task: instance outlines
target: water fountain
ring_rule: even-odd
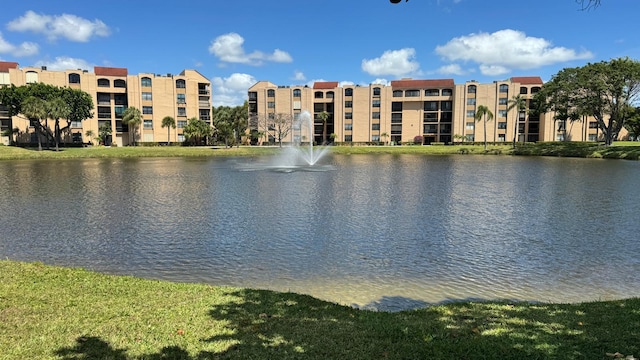
[[[293,140],[290,146],[284,147],[280,153],[265,163],[261,164],[246,164],[240,168],[245,171],[265,170],[269,170],[281,172],[306,171],[324,171],[333,169],[333,166],[319,164],[319,161],[324,158],[329,151],[329,146],[314,146],[314,126],[312,116],[309,111],[305,110],[299,114],[292,124],[291,131]]]

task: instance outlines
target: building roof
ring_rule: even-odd
[[[433,88],[454,87],[454,79],[443,79],[425,80],[421,80],[403,79],[401,80],[395,80],[391,81],[391,86],[394,88]]]
[[[313,89],[332,89],[337,88],[339,83],[337,82],[315,82],[313,86]]]
[[[127,76],[129,71],[125,68],[100,67],[97,66],[93,68],[96,75],[105,76]]]
[[[511,82],[515,83],[519,83],[523,85],[532,85],[537,84],[542,85],[543,83],[541,77],[537,76],[531,76],[527,77],[511,77]]]
[[[0,61],[0,72],[9,72],[9,69],[14,69],[18,68],[18,63],[16,62],[4,62]]]

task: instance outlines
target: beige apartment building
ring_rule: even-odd
[[[165,75],[146,73],[131,76],[126,68],[94,67],[93,72],[83,69],[59,71],[51,71],[44,67],[20,67],[16,62],[0,62],[0,86],[14,85],[19,86],[37,82],[63,87],[68,87],[84,91],[93,97],[94,105],[93,118],[71,124],[71,128],[64,136],[64,142],[89,143],[95,141],[86,137],[87,131],[91,130],[97,136],[100,125],[110,123],[113,133],[106,143],[120,146],[127,145],[134,141],[134,135],[122,121],[122,114],[127,107],[137,107],[141,112],[144,120],[135,133],[135,142],[159,143],[184,141],[183,129],[187,124],[188,119],[197,118],[211,124],[211,83],[206,77],[194,70],[184,70],[178,74],[169,74]],[[20,131],[13,136],[20,144],[37,143],[37,136],[29,120],[20,115],[9,117],[7,110],[0,105],[0,130],[16,129]],[[162,119],[168,115],[175,119],[177,129],[161,128]],[[8,144],[9,137],[4,136],[3,141]]]
[[[486,123],[487,142],[513,142],[517,132],[517,141],[560,141],[564,139],[575,141],[595,141],[599,139],[597,123],[592,119],[566,124],[554,120],[552,114],[533,115],[515,108],[509,110],[510,100],[519,95],[525,99],[529,108],[534,95],[541,89],[543,82],[540,77],[513,77],[507,80],[484,84],[472,80],[462,84],[455,84],[453,79],[420,80],[406,79],[392,81],[389,85],[371,84],[367,86],[350,85],[340,86],[338,82],[316,82],[311,86],[279,86],[267,81],[259,81],[248,90],[250,131],[257,131],[262,135],[257,143],[278,141],[277,125],[273,119],[288,118],[296,120],[304,110],[312,114],[314,121],[314,141],[319,144],[334,141],[338,143],[366,144],[379,142],[400,144],[418,141],[425,144],[471,141],[484,142],[484,121],[475,121],[476,108],[481,105],[487,106],[495,117]],[[325,130],[320,115],[323,111],[329,114]],[[283,143],[295,140],[295,131],[290,131]]]

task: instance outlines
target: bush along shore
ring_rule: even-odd
[[[503,155],[548,156],[640,160],[640,142],[619,142],[609,146],[591,142],[542,142],[534,143],[517,144],[515,148],[510,144],[503,143],[497,144],[490,144],[486,149],[480,144],[433,145],[427,146],[413,145],[391,146],[351,146],[345,145],[331,146],[331,152],[337,154],[405,154],[428,155]],[[100,158],[172,157],[204,157],[227,156],[249,156],[272,155],[278,153],[281,149],[277,146],[245,146],[229,148],[219,147],[148,146],[128,147],[109,147],[99,146],[83,148],[63,148],[59,151],[49,150],[38,151],[37,149],[8,146],[0,146],[0,160],[47,159]]]
[[[640,298],[573,304],[527,303],[497,301],[475,302],[468,301],[429,306],[423,309],[393,313],[367,311],[326,302],[300,294],[168,282],[125,276],[108,275],[85,270],[6,260],[1,260],[0,268],[0,359],[362,359],[601,359],[630,358],[640,355]]]

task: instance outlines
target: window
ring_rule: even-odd
[[[150,106],[143,106],[142,109],[142,114],[153,114],[153,108]]]
[[[501,142],[505,142],[506,140],[506,135],[504,134],[498,134],[498,141]]]
[[[184,142],[185,140],[185,135],[183,134],[178,134],[177,137],[177,141],[180,142]]]
[[[152,86],[152,82],[151,78],[147,77],[143,77],[142,79],[141,77],[141,86],[144,87],[150,87]]]
[[[177,116],[182,116],[186,117],[187,116],[186,112],[186,108],[182,107],[178,107],[177,110]]]
[[[314,103],[314,113],[320,113],[324,111],[324,104],[320,103]]]
[[[122,119],[125,108],[124,106],[115,106],[114,109],[115,113],[115,117],[118,119]]]
[[[180,104],[186,104],[186,94],[177,94],[177,103]]]
[[[520,87],[520,94],[526,94],[528,93],[528,89],[525,87]]]
[[[419,97],[420,95],[420,91],[418,90],[406,90],[405,92],[405,96],[408,97]]]
[[[71,121],[70,127],[71,126],[73,128],[82,128],[82,122],[80,121]]]
[[[268,89],[267,92],[267,97],[275,97],[275,90],[273,89]]]
[[[69,83],[79,84],[80,82],[80,75],[76,73],[72,73],[68,75],[69,79]]]
[[[380,101],[379,99],[376,99],[372,100],[372,107],[377,108],[381,107],[380,106]]]
[[[469,85],[467,88],[467,93],[468,93],[472,94],[471,93],[475,94],[476,92],[476,86],[474,85]]]
[[[351,119],[353,118],[352,113],[353,112],[346,112],[345,115],[345,119]]]
[[[267,107],[271,109],[274,109],[275,107],[275,102],[271,101],[270,100],[267,104]]]
[[[392,113],[391,120],[392,123],[401,123],[402,121],[402,113]]]
[[[110,87],[110,82],[109,80],[104,78],[101,78],[97,80],[97,86],[100,87]]]
[[[380,136],[378,135],[372,135],[372,141],[375,142],[379,142],[380,140]]]
[[[542,89],[539,87],[532,87],[531,90],[531,94],[535,94],[539,92]]]
[[[440,133],[449,134],[451,133],[451,124],[440,124]]]
[[[353,96],[353,89],[351,88],[346,88],[345,91],[345,96]]]
[[[401,102],[392,102],[392,111],[394,112],[398,111],[402,111],[403,105],[403,103]]]
[[[380,112],[372,112],[372,118],[375,119],[380,119]]]
[[[351,123],[347,123],[346,125],[345,123],[345,130],[352,130],[352,125]]]
[[[73,133],[72,136],[72,142],[75,143],[82,143],[82,133]]]
[[[27,84],[36,83],[38,82],[38,73],[33,71],[27,71],[25,75],[26,79],[25,79]]]
[[[475,123],[473,122],[466,122],[466,127],[465,125],[466,130],[473,130],[474,128]]]
[[[142,92],[142,100],[145,101],[151,101],[152,99],[152,93],[150,92]]]
[[[176,88],[182,89],[186,88],[186,83],[184,79],[179,79],[177,80],[176,81]]]
[[[424,104],[424,111],[437,111],[438,109],[438,101],[425,101]]]
[[[597,141],[598,139],[598,135],[596,134],[589,134],[588,139],[588,141]]]
[[[117,79],[115,80],[114,81],[114,87],[119,88],[126,88],[126,81],[121,79]]]
[[[441,112],[440,115],[441,116],[440,121],[443,122],[452,122],[452,112]]]
[[[345,101],[345,108],[352,108],[353,106],[353,102],[351,101]]]
[[[98,105],[109,105],[111,99],[110,94],[106,93],[98,93],[97,96],[97,101]]]
[[[451,111],[452,109],[452,101],[442,101],[440,102],[441,110],[444,111]]]
[[[442,89],[442,96],[452,96],[452,89]]]
[[[177,123],[177,128],[181,129],[186,127],[187,125],[187,121],[185,120],[178,120]]]
[[[499,105],[507,105],[508,103],[508,99],[506,98],[499,98]]]
[[[474,98],[468,98],[467,101],[467,105],[476,105],[476,99]]]
[[[114,104],[117,105],[127,105],[127,98],[125,94],[114,94]]]
[[[332,91],[328,91],[326,94],[326,98],[334,98],[334,92]]]
[[[314,94],[314,98],[319,99],[325,98],[324,97],[324,96],[322,92],[320,91],[316,91]]]
[[[400,124],[392,124],[391,127],[391,134],[394,135],[401,135],[402,133],[402,125]]]
[[[256,101],[257,99],[257,92],[248,92],[248,99],[251,101]]]
[[[344,139],[346,139],[343,141],[347,142],[351,142],[352,140],[352,135],[345,135]]]
[[[426,112],[428,113],[424,113],[423,120],[425,122],[437,122],[438,120],[438,113],[436,112]]]
[[[380,130],[380,125],[379,123],[376,123],[372,124],[372,130],[377,131],[375,130]]]
[[[143,128],[146,129],[153,129],[153,120],[144,120],[143,124]]]
[[[503,130],[507,128],[507,122],[498,122],[498,129],[503,129]]]
[[[379,87],[375,87],[374,89],[373,87],[373,96],[380,96],[381,94],[381,89]]]
[[[589,124],[589,128],[592,129],[597,129],[598,127],[598,122],[596,121],[590,121]]]
[[[508,93],[509,87],[509,86],[505,84],[501,84],[499,87],[499,92],[502,93]]]
[[[439,89],[429,89],[425,90],[425,96],[439,96],[440,94]]]
[[[98,117],[100,119],[110,119],[111,117],[111,108],[108,106],[99,106],[97,107]]]
[[[423,126],[423,133],[428,134],[436,134],[437,132],[437,124],[426,124],[424,125]]]
[[[301,90],[299,89],[294,89],[293,92],[293,97],[299,98],[300,96],[301,98]]]
[[[498,113],[498,117],[507,117],[507,110],[499,110]]]
[[[475,110],[467,110],[466,115],[467,117],[471,117],[471,118],[475,117]]]
[[[403,92],[400,90],[394,90],[393,93],[393,97],[401,97],[403,96]]]

